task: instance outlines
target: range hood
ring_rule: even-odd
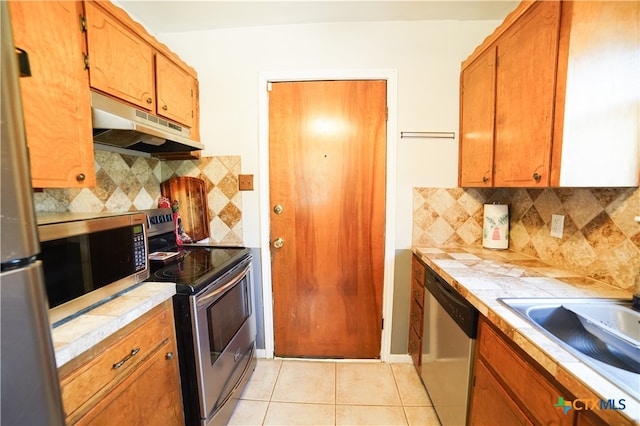
[[[204,145],[199,142],[190,139],[190,130],[186,127],[137,109],[128,105],[92,91],[91,93],[93,132],[94,143],[124,149],[149,153],[170,153],[187,152],[204,149]]]

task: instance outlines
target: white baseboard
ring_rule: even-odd
[[[390,354],[389,357],[388,362],[391,363],[403,363],[410,364],[413,362],[411,356],[408,354]]]

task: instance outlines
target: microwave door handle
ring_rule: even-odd
[[[251,265],[247,265],[244,269],[231,280],[227,283],[211,292],[197,298],[197,302],[198,306],[208,303],[210,299],[214,298],[223,293],[235,285],[244,278],[249,270]]]

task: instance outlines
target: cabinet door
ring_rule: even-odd
[[[158,53],[156,56],[156,81],[157,97],[158,101],[157,106],[157,114],[182,124],[188,127],[192,127],[193,123],[193,98],[194,78],[187,73],[164,56]]]
[[[494,187],[528,187],[549,186],[549,180],[554,104],[554,93],[558,44],[560,12],[560,2],[539,2],[513,24],[498,41],[498,59],[496,91],[496,107],[495,162]]]
[[[460,160],[459,164],[460,174],[460,187],[492,187],[494,135],[495,99],[496,59],[496,46],[487,50],[471,64],[463,70],[461,77]]]
[[[471,407],[469,417],[469,424],[476,426],[511,425],[531,425],[526,416],[513,401],[505,390],[493,376],[481,360],[477,360],[475,364],[475,377],[471,399]]]
[[[90,81],[91,87],[111,95],[147,110],[155,113],[156,102],[154,93],[154,68],[152,48],[141,38],[114,18],[92,2],[85,2],[90,70]]]
[[[80,425],[184,425],[178,367],[175,344],[172,339],[168,339],[152,356],[104,398],[75,424]]]
[[[33,187],[89,187],[95,185],[95,178],[89,85],[87,72],[84,68],[83,52],[85,51],[84,38],[79,18],[82,13],[82,2],[54,1],[33,2],[11,1],[9,5],[15,46],[26,51],[29,56],[31,76],[20,78],[20,85],[27,143],[29,148],[32,181]]]
[[[199,106],[199,84],[198,79],[192,79],[193,89],[192,105],[193,113],[193,120],[191,128],[190,137],[197,141],[201,141],[200,136],[199,125],[200,121]],[[197,151],[198,157],[201,151]]]

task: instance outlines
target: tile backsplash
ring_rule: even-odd
[[[242,243],[242,196],[238,189],[238,175],[241,171],[240,156],[226,156],[208,157],[197,160],[161,161],[156,158],[148,158],[96,150],[95,155],[95,166],[97,182],[95,188],[73,189],[45,189],[41,192],[34,193],[35,208],[37,213],[52,212],[123,212],[156,208],[160,194],[160,183],[174,176],[188,176],[203,179],[207,189],[211,236],[214,243]]]
[[[640,272],[640,225],[633,218],[640,214],[640,188],[579,188],[530,189],[422,188],[413,188],[413,230],[412,241],[414,245],[445,245],[449,244],[482,245],[482,236],[484,204],[495,202],[509,204],[509,249],[533,255],[552,265],[568,269],[581,271],[591,277],[630,291],[636,277]],[[550,236],[550,224],[552,214],[564,215],[564,233],[561,239]]]

